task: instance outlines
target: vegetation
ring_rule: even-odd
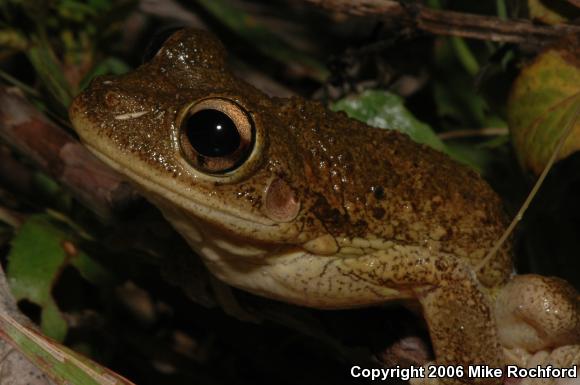
[[[379,128],[400,130],[481,172],[503,198],[508,212],[515,215],[539,175],[557,159],[515,233],[518,271],[560,276],[580,289],[580,207],[578,203],[580,125],[580,28],[571,22],[580,16],[577,0],[479,1],[431,0],[424,3],[366,0],[345,6],[346,1],[163,0],[0,0],[0,207],[0,254],[8,282],[21,311],[37,323],[42,333],[139,384],[232,383],[349,383],[350,362],[405,363],[397,344],[405,338],[417,338],[410,363],[428,353],[426,331],[414,314],[397,307],[328,312],[303,309],[259,298],[231,289],[213,279],[157,211],[81,150],[63,156],[65,144],[78,145],[66,113],[71,100],[97,75],[123,73],[139,65],[156,33],[170,27],[186,26],[211,29],[229,49],[231,69],[254,85],[276,96],[303,95]],[[28,357],[42,357],[45,348],[19,332],[5,319],[0,322],[2,332]],[[77,373],[78,384],[107,383],[75,371],[87,369],[73,358],[62,369],[54,362],[40,368],[56,378],[63,370]]]

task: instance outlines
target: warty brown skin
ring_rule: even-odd
[[[90,113],[83,116],[97,130],[100,137],[106,138],[158,172],[171,174],[180,185],[215,193],[224,206],[235,206],[240,211],[262,216],[262,193],[273,178],[283,179],[294,191],[302,206],[299,215],[293,221],[302,234],[255,234],[259,240],[300,243],[326,233],[336,238],[375,237],[403,244],[421,245],[469,260],[472,266],[478,263],[504,230],[506,219],[499,198],[475,172],[453,161],[443,154],[414,142],[399,132],[372,128],[338,113],[328,111],[321,104],[300,98],[284,99],[270,98],[265,94],[231,75],[225,68],[225,53],[220,43],[211,36],[203,33],[191,33],[178,40],[176,36],[153,61],[128,74],[110,80],[99,78],[93,82],[90,88],[76,99],[70,111],[73,117],[90,108]],[[191,178],[175,158],[170,131],[180,109],[191,102],[211,95],[230,98],[240,103],[252,116],[256,124],[265,127],[266,141],[263,155],[253,171],[236,183],[220,183],[220,179],[204,184]],[[497,254],[490,268],[481,273],[480,279],[491,285],[504,281],[511,270],[509,252]],[[164,114],[160,119],[114,119],[128,111],[150,111]],[[187,57],[187,62],[178,58]]]
[[[503,359],[491,304],[495,291],[508,280],[512,272],[509,243],[489,259],[483,259],[504,231],[507,222],[499,198],[476,173],[439,152],[416,143],[401,133],[372,128],[303,98],[274,99],[235,77],[226,69],[224,47],[211,35],[203,31],[182,30],[172,35],[153,59],[134,71],[120,76],[98,78],[71,104],[70,118],[84,143],[103,160],[127,176],[160,209],[216,276],[228,283],[257,294],[302,305],[323,308],[340,308],[370,305],[401,298],[412,298],[421,302],[439,363],[502,365]],[[248,118],[256,131],[253,152],[239,168],[218,176],[199,170],[185,148],[180,126],[189,109],[203,99]]]

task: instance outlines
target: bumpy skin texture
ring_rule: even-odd
[[[182,30],[174,34],[150,62],[123,76],[96,78],[88,89],[76,98],[70,110],[71,120],[84,143],[102,159],[132,179],[147,198],[151,200],[203,258],[210,270],[223,281],[260,295],[307,306],[323,308],[340,308],[361,306],[410,297],[421,302],[439,363],[463,364],[476,363],[500,366],[503,361],[489,294],[508,280],[512,270],[509,244],[489,259],[483,258],[505,229],[506,221],[499,199],[477,174],[440,153],[416,143],[401,133],[372,128],[302,98],[274,99],[233,76],[225,68],[225,50],[213,36],[201,31]],[[192,103],[205,99],[234,101],[250,117],[256,132],[254,151],[243,165],[223,176],[208,175],[193,168],[180,149],[180,118]]]
[[[576,290],[569,284],[563,280],[552,277],[544,277],[536,275],[523,275],[514,277],[501,291],[495,303],[495,312],[498,322],[503,326],[500,331],[499,336],[502,346],[509,348],[521,348],[528,352],[534,352],[551,349],[568,344],[580,342],[580,304]]]
[[[87,135],[98,137],[99,141],[88,139],[89,145],[100,152],[109,153],[102,145],[121,148],[128,162],[138,161],[147,171],[171,177],[182,189],[192,189],[209,196],[222,209],[240,212],[264,222],[263,192],[273,178],[283,179],[293,190],[302,207],[297,218],[275,230],[253,235],[258,241],[299,244],[327,233],[336,238],[374,238],[423,247],[434,252],[441,251],[467,260],[474,267],[505,229],[506,220],[498,197],[475,172],[450,160],[447,156],[415,142],[397,132],[371,128],[340,113],[329,112],[318,103],[299,98],[285,99],[272,98],[231,75],[225,68],[225,53],[220,43],[207,33],[187,31],[175,34],[151,62],[126,75],[113,78],[97,78],[87,91],[76,99],[71,109],[71,117],[77,128],[91,126],[92,132]],[[238,102],[250,113],[256,125],[265,128],[264,152],[252,171],[235,183],[222,183],[219,178],[206,182],[193,177],[185,165],[177,159],[172,139],[176,115],[184,105],[209,96],[227,97]],[[509,252],[503,249],[481,273],[479,279],[489,286],[505,281],[511,269]],[[118,119],[119,115],[146,110],[146,115],[132,119]]]

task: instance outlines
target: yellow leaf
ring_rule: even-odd
[[[547,1],[543,0],[528,0],[528,8],[530,19],[553,25],[558,24],[566,23],[568,19],[563,15],[565,14],[563,8],[567,5],[565,1],[561,0],[554,1],[554,0]],[[557,4],[562,3],[564,4]]]
[[[548,49],[543,52],[529,65],[523,69],[513,85],[508,105],[508,121],[515,150],[522,165],[536,174],[540,174],[561,138],[568,122],[577,114],[580,107],[580,42],[576,39],[568,39],[566,43]],[[558,156],[557,160],[563,159],[580,149],[580,122],[577,118],[575,123]]]

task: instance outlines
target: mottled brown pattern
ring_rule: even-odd
[[[299,98],[273,99],[231,75],[224,67],[225,53],[222,46],[209,34],[189,31],[176,33],[151,62],[124,76],[96,79],[88,90],[76,99],[71,109],[71,116],[78,126],[92,126],[100,138],[108,138],[110,145],[121,148],[137,162],[172,176],[179,185],[213,194],[212,200],[238,206],[238,210],[264,216],[261,210],[262,193],[272,178],[281,178],[295,190],[302,210],[295,220],[295,229],[304,229],[300,235],[295,230],[279,235],[274,232],[260,235],[262,241],[287,243],[292,238],[298,244],[328,232],[335,237],[373,237],[392,240],[402,244],[420,244],[467,259],[475,266],[502,233],[506,220],[498,197],[476,173],[456,163],[443,154],[416,143],[398,132],[371,128],[340,113],[330,112],[318,103]],[[251,172],[244,176],[244,183],[204,183],[194,179],[179,161],[170,139],[177,113],[189,103],[209,96],[222,96],[236,101],[248,111],[257,126],[264,130],[264,152]],[[481,272],[481,281],[491,286],[505,280],[510,270],[509,250],[505,249]],[[120,120],[114,117],[133,112],[147,112],[143,117]]]
[[[377,304],[396,299],[415,299],[421,303],[439,363],[501,365],[503,361],[499,340],[515,349],[537,336],[535,330],[527,330],[514,342],[498,336],[498,321],[505,331],[520,328],[519,311],[526,310],[532,325],[541,325],[551,336],[543,336],[535,346],[578,336],[578,303],[572,290],[554,281],[516,280],[505,286],[512,272],[509,242],[488,261],[485,256],[507,226],[500,199],[475,172],[395,131],[375,129],[302,98],[274,99],[231,75],[225,68],[225,51],[219,42],[206,32],[181,30],[172,36],[152,61],[123,76],[98,78],[72,103],[70,117],[83,141],[105,161],[132,179],[202,257],[210,270],[223,281],[256,294],[301,305],[322,308],[344,308]],[[226,99],[243,109],[254,123],[256,146],[246,162],[237,169],[220,177],[195,170],[183,157],[179,144],[179,118],[193,103],[206,98]],[[551,318],[533,317],[547,300],[553,304]],[[500,300],[493,306],[497,292]],[[524,298],[523,308],[517,300]],[[483,268],[475,269],[485,260]]]
[[[496,319],[505,326],[499,335],[503,345],[509,348],[520,347],[532,352],[549,349],[568,344],[580,344],[580,299],[576,290],[568,283],[561,279],[536,275],[521,275],[513,278],[501,291],[495,304]]]

